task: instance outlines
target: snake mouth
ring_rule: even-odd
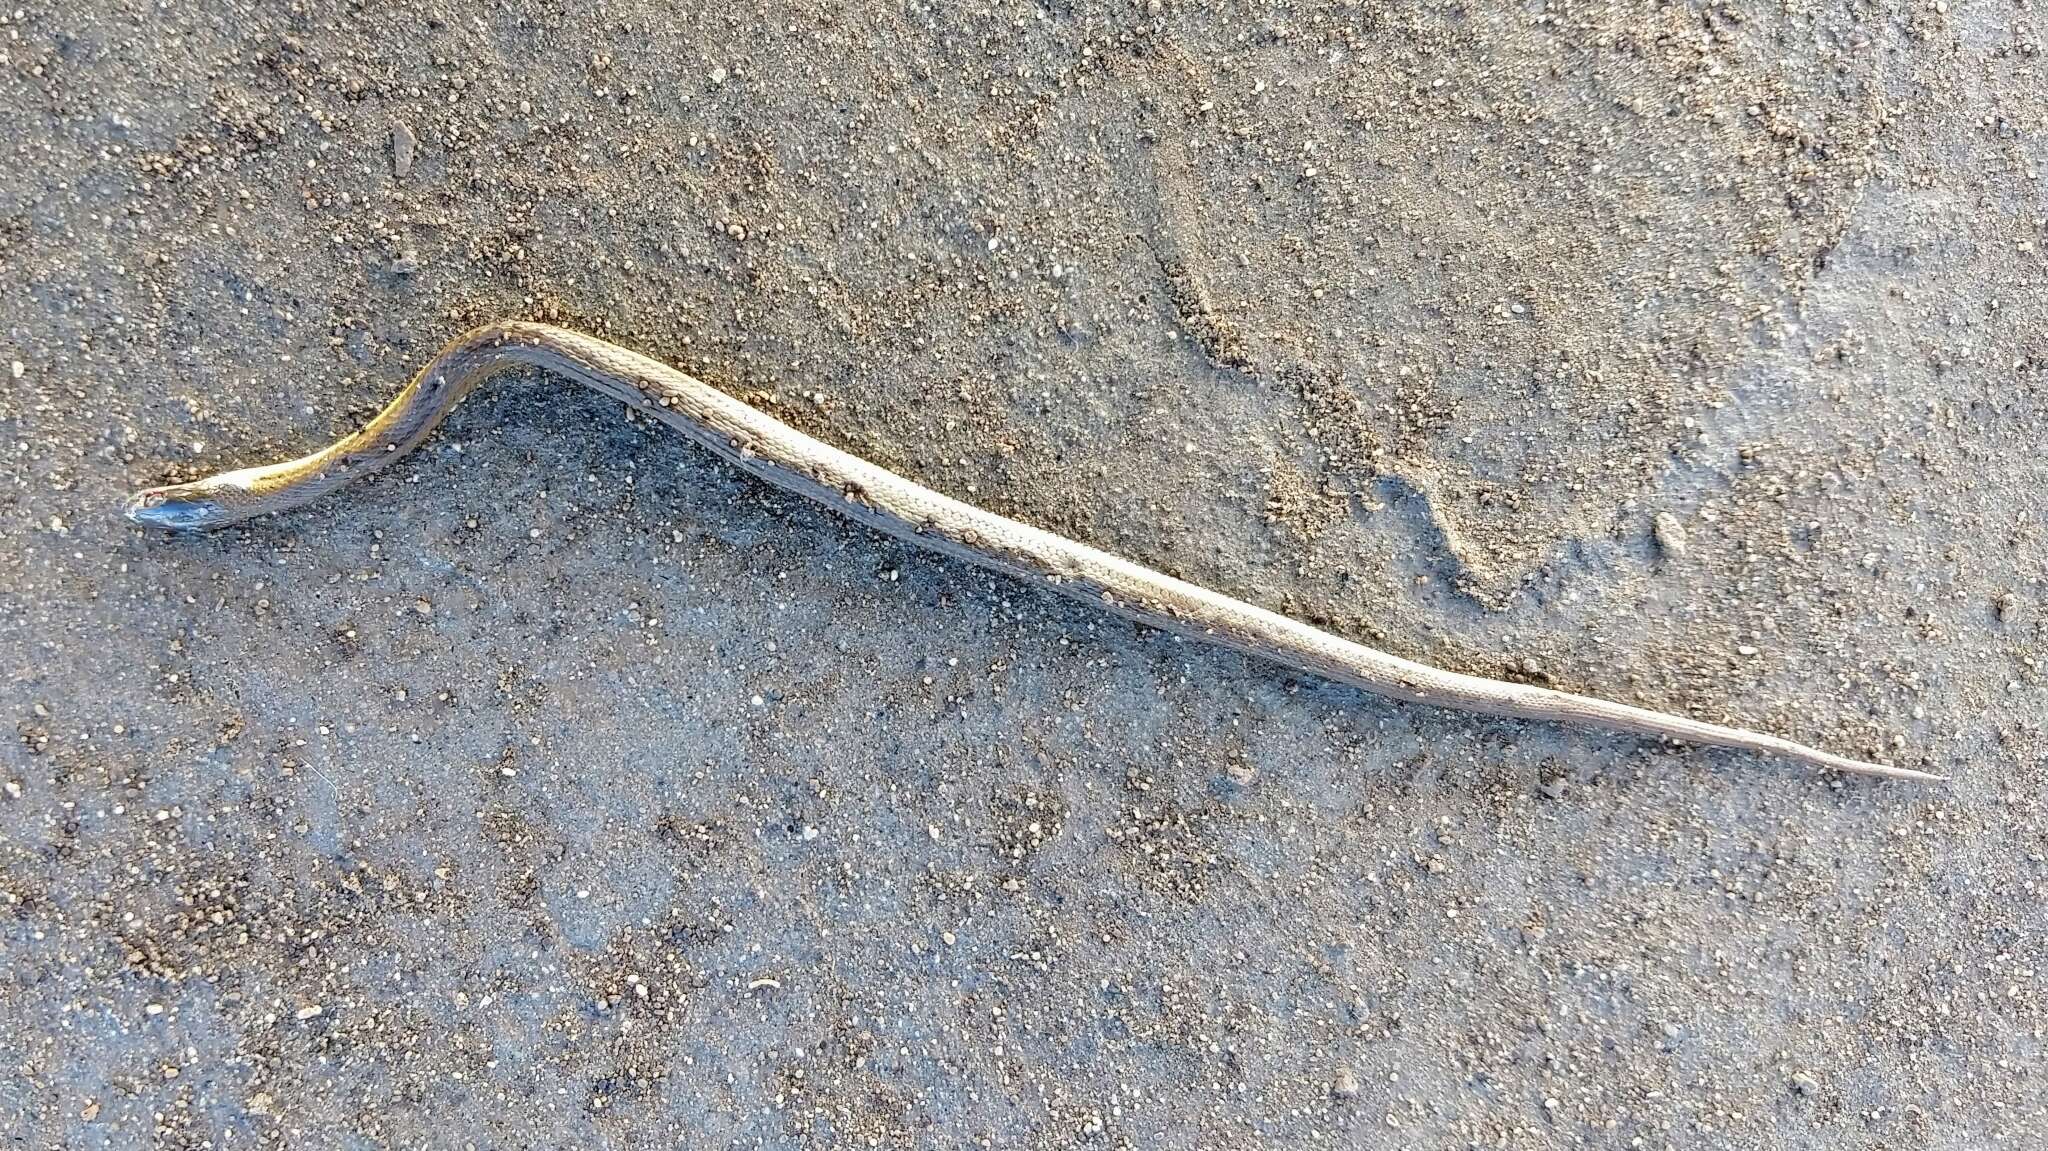
[[[123,509],[124,515],[133,522],[148,522],[152,512],[163,505],[167,496],[163,489],[147,489],[131,496],[126,502]]]

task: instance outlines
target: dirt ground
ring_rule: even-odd
[[[0,1131],[14,1148],[2026,1147],[2048,1141],[2048,621],[2048,12],[2037,0],[1931,3],[973,4],[86,3],[0,11],[0,715]],[[688,369],[823,438],[952,494],[1417,659],[1758,727],[1835,750],[1953,775],[1939,787],[1834,778],[1751,757],[1404,706],[1200,648],[884,539],[740,475],[610,400],[534,373],[496,383],[397,468],[312,508],[199,539],[144,532],[118,515],[133,488],[296,455],[360,425],[448,337],[499,316],[591,329]]]

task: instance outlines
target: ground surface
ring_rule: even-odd
[[[30,3],[0,16],[0,712],[0,1128],[14,1147],[1972,1147],[2048,1139],[2048,737],[2042,729],[2048,497],[2048,17],[2039,3],[1632,5],[737,5],[376,3],[337,5]],[[546,318],[603,332],[763,404],[817,435],[953,493],[1416,658],[1699,714],[1956,776],[1939,788],[1842,781],[1740,756],[1397,706],[1175,641],[880,538],[744,479],[607,400],[534,375],[501,381],[399,468],[305,512],[199,540],[145,534],[116,515],[130,488],[302,452],[360,424],[443,339],[492,317]]]

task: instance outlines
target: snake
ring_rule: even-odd
[[[483,324],[449,341],[374,418],[354,433],[301,458],[138,491],[125,506],[128,518],[142,525],[179,532],[206,531],[306,504],[395,462],[417,447],[476,386],[508,368],[536,369],[584,384],[672,427],[732,465],[775,486],[816,501],[886,535],[1089,603],[1148,627],[1241,652],[1290,670],[1398,700],[1476,714],[1605,730],[1670,742],[1754,753],[1814,768],[1901,780],[1938,781],[1946,776],[1836,754],[1777,736],[1535,685],[1454,672],[1378,650],[1284,615],[1168,575],[1072,539],[960,501],[812,436],[674,367],[605,339],[548,324],[510,320]]]

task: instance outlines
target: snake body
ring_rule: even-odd
[[[523,365],[566,376],[656,417],[739,468],[779,487],[806,496],[875,529],[943,554],[1059,591],[1151,627],[1235,649],[1288,668],[1405,701],[1496,716],[1587,726],[1700,745],[1761,753],[1821,768],[1900,779],[1933,780],[1941,776],[1845,757],[1774,736],[1576,694],[1447,671],[1386,653],[1156,571],[1084,544],[972,506],[820,441],[672,367],[597,337],[533,322],[498,322],[474,329],[446,344],[395,399],[360,431],[303,458],[141,492],[128,504],[128,515],[139,522],[179,530],[202,530],[301,505],[394,462],[419,444],[470,390],[501,369]]]

